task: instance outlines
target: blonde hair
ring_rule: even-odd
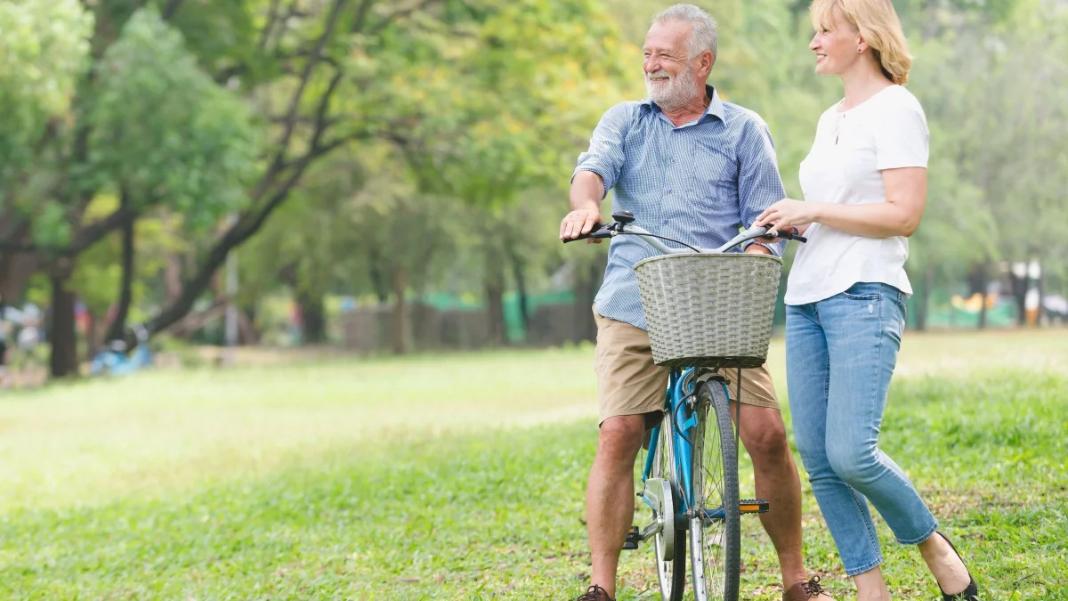
[[[898,16],[890,0],[814,0],[810,7],[810,16],[814,29],[828,28],[833,21],[832,13],[835,7],[839,8],[844,19],[858,31],[871,50],[880,67],[883,74],[895,84],[904,85],[907,81],[912,61]]]

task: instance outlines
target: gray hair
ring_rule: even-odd
[[[668,21],[679,21],[691,24],[692,28],[689,42],[691,58],[705,51],[711,52],[715,58],[717,54],[717,23],[706,11],[692,4],[676,4],[664,10],[654,17],[653,23],[662,23]]]

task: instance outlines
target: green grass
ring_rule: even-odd
[[[340,359],[224,370],[161,371],[123,380],[84,382],[4,395],[0,403],[0,599],[566,599],[579,593],[588,577],[581,498],[596,436],[591,348],[369,360]],[[882,446],[909,472],[993,599],[1067,600],[1068,546],[1068,359],[1062,332],[1000,335],[923,335],[907,339],[883,431]],[[744,599],[781,599],[774,555],[758,521],[744,521]],[[806,562],[842,600],[852,593],[806,484],[805,500]],[[887,560],[884,570],[897,599],[935,599],[937,591],[914,550],[897,546],[880,522]],[[656,599],[650,548],[623,556],[620,600]]]

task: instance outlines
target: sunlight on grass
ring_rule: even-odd
[[[395,442],[453,431],[593,418],[592,351],[584,350],[524,351],[374,360],[336,359],[313,365],[151,372],[116,381],[100,380],[8,395],[0,404],[0,480],[8,484],[0,490],[0,506],[83,504],[130,492],[147,494],[221,477],[264,472],[303,456],[312,456],[335,445],[370,439]]]
[[[239,475],[261,474],[341,444],[370,440],[395,442],[481,428],[596,419],[591,347],[565,349],[492,352],[362,360],[336,357],[290,365],[272,364],[230,369],[160,370],[124,379],[62,384],[42,390],[6,393],[0,402],[0,482],[0,507],[82,505],[126,494],[153,495]],[[1068,347],[1059,331],[907,335],[899,369],[902,374],[948,373],[960,375],[978,370],[1024,366],[1068,366]],[[768,361],[781,392],[785,390],[782,339],[773,342]]]

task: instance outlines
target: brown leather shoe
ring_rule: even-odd
[[[806,582],[799,582],[784,591],[783,601],[807,601],[826,593],[820,584],[820,576],[815,576]]]
[[[577,598],[575,601],[615,601],[608,595],[607,591],[598,585],[591,585],[585,593]]]

